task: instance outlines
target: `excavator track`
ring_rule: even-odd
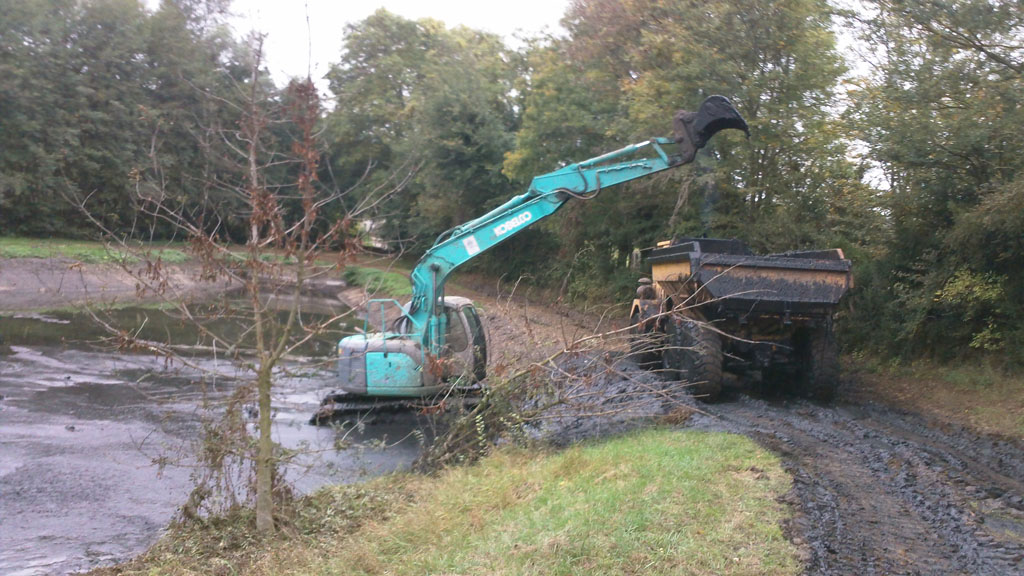
[[[354,415],[358,416],[372,414],[407,412],[428,414],[445,412],[455,407],[471,407],[476,405],[480,398],[478,389],[461,390],[456,394],[441,398],[401,398],[373,397],[339,391],[333,391],[324,397],[318,410],[311,416],[309,423],[313,425],[329,425],[333,422],[346,419]]]

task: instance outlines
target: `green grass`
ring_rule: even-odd
[[[399,475],[356,486],[330,487],[300,501],[286,537],[262,543],[251,535],[252,517],[243,514],[234,524],[214,524],[203,530],[173,532],[143,558],[108,574],[181,574],[222,573],[355,575],[362,574],[471,574],[520,575],[605,574],[783,575],[798,574],[802,568],[795,547],[784,538],[780,526],[789,511],[777,500],[792,484],[776,458],[746,438],[728,434],[656,429],[550,454],[504,448],[474,466],[446,470],[434,477]]]
[[[790,482],[773,458],[744,438],[719,434],[661,431],[634,435],[540,459],[523,452],[505,452],[476,467],[451,471],[427,500],[385,524],[371,527],[367,536],[344,546],[345,552],[329,564],[334,573],[372,574],[479,573],[520,574],[627,574],[639,569],[648,574],[689,574],[796,573],[800,569],[779,528],[781,510],[772,498],[786,491]]]
[[[138,257],[130,251],[122,251],[112,246],[108,249],[106,245],[98,241],[55,239],[42,239],[15,237],[0,237],[0,258],[67,258],[86,263],[110,263],[119,262],[125,257],[130,262],[138,261]],[[180,263],[187,260],[188,256],[179,243],[171,247],[164,244],[138,244],[138,251],[152,251],[167,263]]]
[[[398,298],[411,296],[412,292],[410,281],[407,275],[394,271],[382,270],[375,268],[355,266],[348,266],[343,273],[343,278],[351,285],[364,287],[368,293],[381,297],[387,297]]]
[[[861,384],[888,401],[920,411],[939,415],[942,419],[962,424],[985,433],[1024,439],[1024,376],[983,360],[967,361],[946,365],[928,361],[918,361],[911,363],[881,363],[870,358],[852,357],[848,363],[849,368],[860,373]]]
[[[962,390],[969,391],[982,391],[998,385],[1009,376],[989,365],[983,364],[962,364],[957,366],[941,370],[940,377],[946,382]]]

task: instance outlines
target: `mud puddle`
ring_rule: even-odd
[[[966,430],[930,422],[915,415],[872,404],[838,404],[827,407],[797,400],[766,400],[738,394],[724,402],[703,407],[712,417],[696,417],[697,425],[749,435],[780,455],[795,478],[794,490],[787,497],[799,512],[786,531],[807,555],[807,575],[878,575],[901,574],[928,575],[1024,575],[1024,454],[1020,446],[998,439],[979,436]]]
[[[119,353],[92,322],[72,313],[0,319],[6,353],[0,356],[0,525],[0,573],[13,575],[66,574],[127,559],[145,549],[157,539],[191,490],[192,457],[203,417],[208,417],[246,376],[229,362],[209,354],[191,358],[194,368],[151,355]],[[333,334],[305,349],[310,356],[286,363],[275,389],[274,437],[281,445],[304,453],[285,473],[302,493],[326,484],[350,482],[407,467],[420,451],[414,432],[424,425],[413,415],[393,415],[354,427],[317,427],[306,424],[322,398],[334,387],[333,376],[321,351],[333,348]],[[115,312],[123,326],[144,326],[148,337],[205,345],[186,325],[155,310],[126,309]],[[339,445],[356,446],[338,451]]]

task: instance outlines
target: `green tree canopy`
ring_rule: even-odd
[[[573,1],[563,22],[569,33],[568,38],[536,46],[529,52],[523,119],[515,150],[506,157],[505,172],[522,183],[538,173],[636,141],[669,133],[673,113],[680,108],[694,110],[706,96],[718,93],[730,97],[751,125],[750,142],[728,132],[717,136],[693,166],[623,187],[594,201],[595,207],[570,207],[571,225],[560,227],[564,254],[593,248],[602,267],[598,276],[610,274],[633,248],[645,248],[674,234],[742,237],[760,249],[786,249],[835,242],[854,245],[871,214],[859,210],[870,191],[860,183],[860,174],[846,158],[846,142],[836,118],[834,88],[845,68],[836,50],[829,4],[820,0],[676,2],[641,0]]]
[[[173,194],[180,203],[202,204],[216,178],[208,168],[200,143],[202,130],[230,118],[230,107],[216,100],[229,98],[227,75],[235,45],[222,23],[227,0],[164,0],[157,11],[150,14],[138,0],[38,1],[10,0],[4,3],[0,24],[0,70],[6,78],[0,90],[0,135],[5,151],[0,160],[0,224],[5,232],[70,235],[90,232],[74,203],[86,199],[90,210],[108,229],[140,234],[155,232],[154,223],[138,221],[137,195]]]
[[[509,184],[499,171],[505,152],[511,148],[516,119],[512,89],[518,70],[518,57],[495,36],[466,28],[446,29],[442,23],[431,20],[411,21],[381,10],[347,29],[341,61],[328,74],[337,103],[329,119],[334,175],[351,184],[373,166],[372,182],[396,178],[394,172],[413,173],[410,183],[380,211],[392,239],[416,237],[421,241],[432,241],[435,235],[482,212],[492,201],[506,197],[510,192]]]
[[[1021,179],[1024,114],[1024,12],[1017,1],[959,0],[885,0],[872,3],[874,17],[866,22],[867,39],[878,48],[877,73],[853,100],[862,135],[888,183],[886,204],[894,233],[869,289],[883,295],[869,314],[879,317],[904,352],[958,356],[977,349],[1001,351],[1020,360],[1024,315],[1019,296],[1024,288],[1019,248],[1024,226],[1019,217],[1022,196]]]

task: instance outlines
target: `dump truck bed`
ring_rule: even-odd
[[[685,295],[694,304],[711,302],[718,314],[745,316],[771,314],[816,316],[830,314],[843,296],[852,286],[851,264],[839,249],[795,252],[767,255],[755,255],[742,243],[736,240],[683,238],[653,250],[648,259],[652,266],[652,280],[668,294]]]

